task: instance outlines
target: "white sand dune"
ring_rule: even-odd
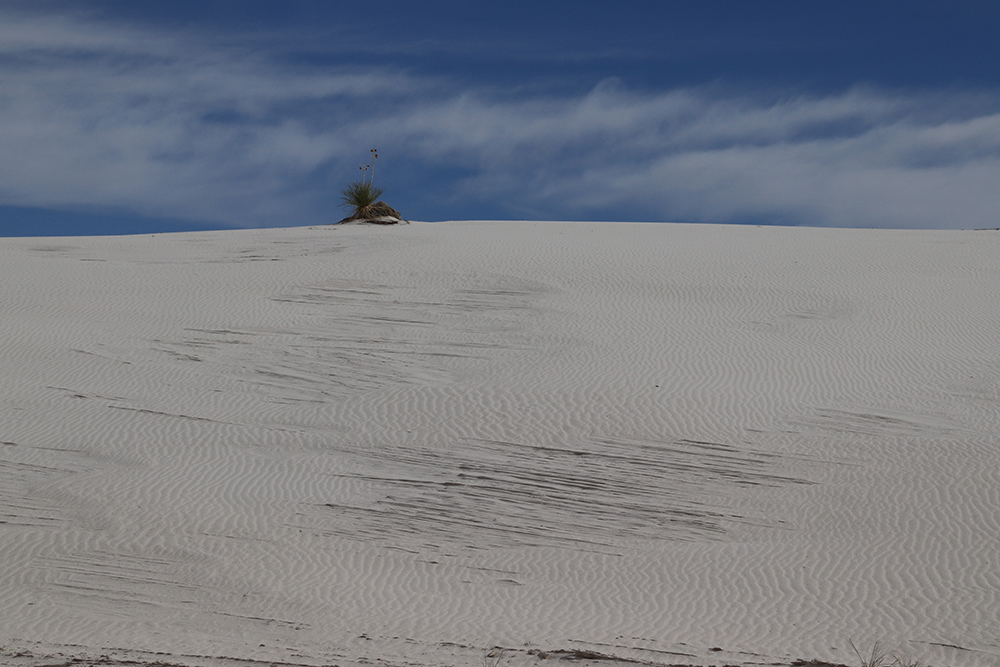
[[[810,660],[858,664],[848,640],[867,650],[875,642],[932,666],[1000,666],[1000,232],[878,231],[649,224],[460,222],[384,227],[302,228],[124,237],[0,239],[0,664],[143,661],[187,665],[290,664],[480,666],[491,646],[505,647],[500,666],[527,666],[561,658],[677,665],[768,665]]]

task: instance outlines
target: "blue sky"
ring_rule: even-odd
[[[863,0],[589,2],[585,0],[487,3],[449,2],[190,0],[8,0],[0,5],[0,235],[69,235],[327,224],[343,218],[338,195],[377,146],[376,184],[386,189],[385,200],[413,220],[485,219],[631,220],[909,228],[1000,228],[1000,3]]]

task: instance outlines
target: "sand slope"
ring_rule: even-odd
[[[381,227],[300,228],[108,238],[0,239],[0,663],[59,664],[78,657],[211,665],[283,662],[297,664],[481,665],[490,646],[506,647],[500,665],[531,665],[569,655],[659,664],[788,664],[798,659],[857,664],[847,639],[867,648],[875,641],[932,665],[1000,665],[1000,232],[841,230],[650,224],[460,222]]]

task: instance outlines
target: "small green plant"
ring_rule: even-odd
[[[923,663],[918,660],[903,656],[898,653],[892,653],[892,662],[888,662],[889,654],[885,649],[881,642],[875,642],[868,657],[862,654],[850,638],[848,640],[852,648],[859,658],[862,667],[926,667]]]
[[[859,658],[861,663],[861,667],[882,667],[886,664],[887,654],[880,642],[875,642],[872,647],[870,654],[867,658],[860,652],[851,639],[848,639],[849,643]]]

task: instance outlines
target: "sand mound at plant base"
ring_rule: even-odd
[[[400,224],[405,222],[399,212],[384,202],[379,201],[364,210],[361,215],[348,217],[342,220],[338,224],[349,222],[379,224]]]
[[[293,664],[479,666],[491,646],[508,648],[499,665],[523,667],[561,656],[591,663],[782,665],[801,659],[857,665],[848,638],[865,651],[876,641],[932,666],[996,666],[1000,652],[1000,442],[997,406],[1000,395],[1000,236],[993,232],[876,231],[649,224],[463,222],[406,225],[383,229],[360,225],[123,237],[0,239],[0,664],[64,664],[76,659],[197,665]]]

